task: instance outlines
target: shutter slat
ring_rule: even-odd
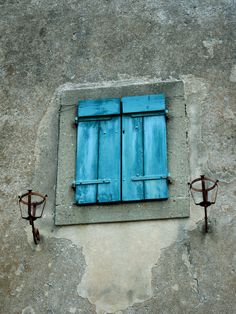
[[[120,200],[120,153],[120,117],[114,117],[110,120],[106,121],[100,121],[99,142],[99,165],[98,178],[109,178],[111,184],[102,184],[98,186],[98,202],[112,202]]]
[[[148,176],[161,174],[167,177],[165,179],[151,180],[144,181],[145,199],[163,199],[168,197],[168,193],[167,178],[168,174],[167,169],[167,161],[166,138],[166,122],[164,116],[153,116],[151,117],[145,117],[144,120],[144,172],[145,176]]]
[[[143,176],[143,137],[142,118],[132,118],[128,116],[123,116],[122,119],[123,126],[122,143],[123,144],[122,149],[122,200],[126,201],[133,200],[142,200],[144,196],[143,185],[143,181],[137,181],[135,182],[131,180],[131,177],[136,176]]]
[[[135,96],[123,97],[122,99],[122,103],[123,113],[147,112],[152,111],[164,111],[165,109],[165,99],[164,94],[158,94],[154,95]]]
[[[98,122],[79,122],[77,130],[77,147],[76,170],[76,182],[78,181],[97,180],[98,145]],[[75,195],[76,199],[76,203],[80,204],[87,203],[92,203],[96,202],[97,185],[93,184],[88,185],[80,185],[76,186],[76,191]]]
[[[120,114],[120,99],[113,98],[111,99],[101,99],[93,100],[79,101],[78,108],[78,117],[99,116],[107,115]]]

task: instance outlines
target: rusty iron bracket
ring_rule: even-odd
[[[37,246],[40,240],[40,236],[38,228],[35,228],[34,223],[35,220],[42,217],[46,203],[47,197],[47,195],[43,195],[40,193],[36,192],[32,192],[32,190],[28,190],[28,192],[20,196],[18,196],[19,200],[19,204],[21,216],[21,218],[28,220],[29,220],[31,227],[32,225],[32,230],[34,242]],[[28,215],[24,216],[22,212],[21,204],[26,205],[27,205],[28,209]],[[42,209],[40,214],[37,216],[36,214],[37,206],[39,206],[42,205]],[[40,200],[34,201],[32,200],[33,196],[34,198],[35,196]]]
[[[216,199],[218,190],[218,180],[214,180],[208,177],[206,177],[203,175],[201,175],[200,178],[195,179],[190,183],[188,183],[191,194],[194,201],[195,205],[198,205],[204,207],[205,219],[205,232],[207,233],[209,229],[208,224],[207,207],[208,207],[213,204],[215,204]],[[194,196],[194,192],[198,192],[202,193],[202,201],[198,202],[197,203]],[[209,193],[211,191],[216,188],[215,194],[213,199],[211,200],[208,199]],[[201,185],[201,188],[197,188],[193,185],[200,181]],[[209,187],[206,187],[206,183],[207,181],[211,183],[213,184]]]

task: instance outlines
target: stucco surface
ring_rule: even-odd
[[[236,217],[235,160],[236,61],[235,50],[236,9],[234,0],[174,1],[122,1],[84,1],[72,0],[52,1],[26,0],[22,1],[2,0],[0,4],[0,27],[1,31],[0,68],[1,99],[0,130],[1,193],[0,204],[1,217],[0,296],[0,313],[12,313],[120,313],[234,313],[236,309],[235,245],[236,241],[235,221]],[[54,226],[56,173],[57,165],[58,98],[63,91],[76,88],[77,84],[105,84],[110,81],[160,81],[181,79],[184,83],[186,101],[188,105],[190,161],[191,179],[203,173],[220,180],[219,194],[215,205],[210,210],[211,232],[205,236],[201,231],[203,212],[191,203],[190,218],[177,220],[85,226],[59,227]],[[17,196],[29,187],[49,195],[45,216],[37,224],[42,235],[41,245],[33,246],[30,228],[25,221],[19,219]]]

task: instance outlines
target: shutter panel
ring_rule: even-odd
[[[81,111],[80,105],[79,103],[78,112],[77,145],[76,168],[76,179],[75,183],[76,191],[75,196],[77,205],[78,204],[110,202],[120,201],[120,116],[92,117],[91,116],[91,111]],[[94,113],[100,116],[103,109],[99,109],[106,107],[106,112],[117,114],[117,100],[112,101],[110,98],[109,101],[103,100],[101,102],[97,101],[97,106],[93,112]],[[84,108],[86,108],[85,103],[87,101],[83,101]],[[86,119],[85,114],[90,117]],[[87,102],[91,105],[91,100]]]
[[[126,97],[122,99],[123,108],[123,112],[136,112],[133,114],[125,114],[122,118],[122,180],[122,200],[126,201],[137,200],[164,199],[168,198],[168,193],[167,178],[168,174],[167,165],[167,154],[166,131],[165,107],[163,104],[163,95],[160,96],[160,103],[157,97],[152,97],[153,95],[139,97],[144,100],[144,104],[136,97]],[[147,109],[147,99],[149,104]]]

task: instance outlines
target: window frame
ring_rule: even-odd
[[[189,198],[187,184],[189,179],[188,148],[188,143],[186,135],[188,131],[188,121],[186,113],[186,106],[184,96],[184,89],[183,82],[178,81],[176,82],[142,82],[138,83],[126,82],[112,82],[108,84],[94,85],[86,86],[82,85],[73,90],[65,90],[61,93],[60,98],[59,138],[58,145],[58,169],[56,191],[56,198],[55,225],[81,224],[107,222],[150,220],[174,218],[182,218],[189,217]],[[168,158],[169,168],[173,182],[169,187],[169,199],[163,200],[146,201],[114,204],[98,204],[78,206],[74,202],[74,192],[72,188],[72,184],[75,174],[76,127],[74,126],[74,122],[76,106],[79,100],[106,98],[121,98],[125,96],[130,96],[150,94],[159,94],[163,92],[166,96],[167,106],[169,112],[167,131]]]

